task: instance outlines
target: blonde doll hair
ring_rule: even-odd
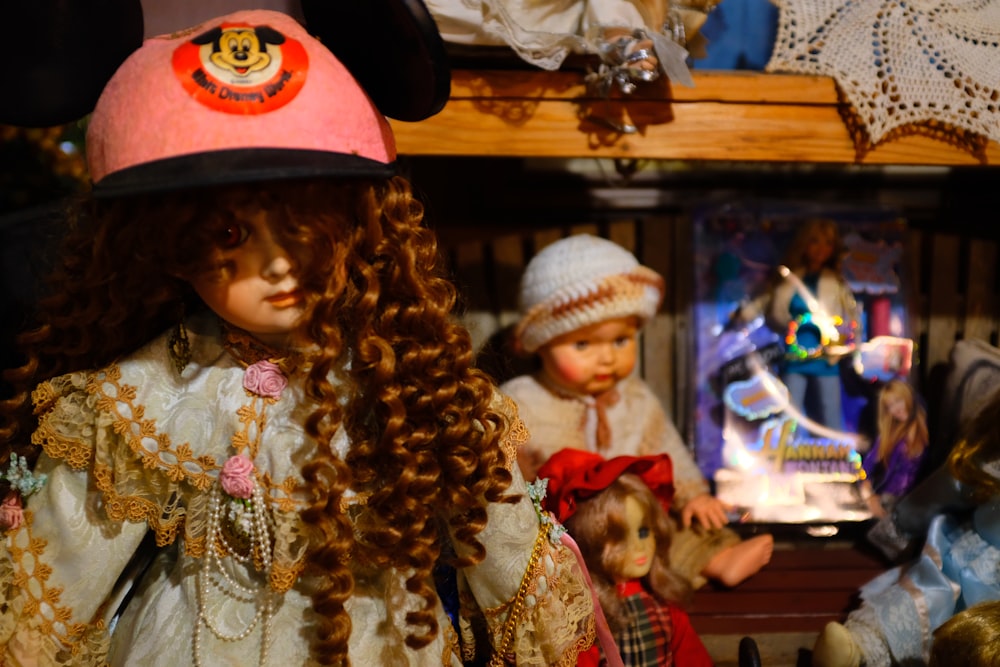
[[[637,475],[626,473],[617,478],[612,484],[592,497],[579,501],[576,512],[564,522],[567,530],[577,542],[591,575],[602,608],[612,630],[618,632],[629,623],[628,613],[616,590],[616,574],[623,569],[627,524],[625,510],[625,499],[630,497],[636,500],[647,516],[656,544],[650,571],[642,580],[648,591],[663,602],[673,602],[683,606],[689,603],[691,592],[689,584],[669,567],[668,553],[672,535],[670,522],[666,512],[653,493]]]
[[[846,253],[846,248],[844,244],[836,221],[828,218],[812,218],[803,222],[798,228],[785,254],[785,265],[794,271],[803,266],[806,248],[811,240],[820,235],[829,240],[833,246],[831,255],[824,266],[839,274],[841,269],[841,262]]]
[[[948,458],[948,465],[956,479],[973,487],[977,499],[982,501],[1000,493],[1000,482],[998,478],[1000,462],[1000,389],[987,400],[979,411],[962,426],[960,439],[954,446]]]
[[[963,667],[994,667],[1000,664],[1000,601],[990,601],[981,603],[960,612],[938,627],[934,632],[934,639],[930,652],[929,667],[948,667],[959,664]]]
[[[881,462],[887,463],[896,444],[903,439],[906,443],[906,452],[909,458],[915,458],[923,452],[927,445],[929,437],[926,422],[926,412],[909,384],[900,380],[892,380],[883,387],[879,395],[878,412],[878,433],[880,440],[878,457]],[[894,397],[902,399],[906,406],[908,417],[905,421],[897,421],[885,408],[886,400]]]

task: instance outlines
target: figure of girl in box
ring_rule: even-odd
[[[709,491],[708,484],[650,386],[633,373],[637,360],[637,338],[640,328],[655,314],[663,297],[663,277],[639,263],[631,253],[611,241],[589,235],[573,235],[543,248],[527,265],[520,286],[521,317],[514,331],[514,348],[537,356],[542,366],[535,374],[518,376],[500,386],[518,405],[531,437],[518,454],[524,478],[534,480],[539,466],[563,447],[593,451],[605,456],[668,454],[673,460],[676,520],[680,526],[671,543],[671,566],[698,587],[707,577],[733,587],[762,568],[770,559],[774,540],[767,534],[742,542],[729,527],[726,509]]]
[[[689,601],[691,590],[687,581],[669,567],[670,522],[668,512],[673,492],[671,457],[662,454],[642,457],[622,456],[606,460],[597,453],[564,448],[551,457],[539,470],[539,478],[547,480],[545,507],[561,521],[579,546],[625,665],[633,667],[712,666],[712,661],[683,608]],[[600,665],[599,650],[595,647],[580,659],[579,665]]]
[[[880,518],[886,515],[898,498],[902,496],[913,486],[925,456],[928,440],[925,409],[910,385],[901,380],[891,380],[880,390],[877,416],[878,434],[873,444],[861,461],[866,478],[861,482],[861,494],[867,501],[874,516]]]
[[[22,336],[27,363],[7,374],[18,392],[2,409],[5,531],[0,547],[0,663],[81,665],[414,664],[463,665],[475,621],[498,663],[513,657],[519,664],[568,665],[592,643],[594,605],[580,563],[541,520],[514,461],[524,430],[513,406],[473,364],[470,338],[454,321],[455,291],[438,266],[436,244],[407,181],[393,174],[394,146],[388,123],[340,61],[316,38],[328,25],[309,18],[310,31],[281,12],[254,10],[227,15],[177,33],[150,39],[123,62],[100,96],[88,130],[87,149],[95,196],[72,222],[37,328]],[[435,585],[434,572],[441,561],[457,569],[462,619],[453,625]],[[412,3],[392,3],[380,16],[379,33],[425,24]],[[406,86],[446,71],[408,72],[398,92],[412,99],[422,97]]]
[[[817,640],[812,656],[815,667],[887,667],[891,665],[925,664],[929,658],[934,630],[958,612],[985,601],[1000,600],[1000,429],[1000,392],[995,393],[979,413],[967,423],[946,464],[912,488],[880,523],[880,536],[893,549],[885,549],[891,556],[922,542],[924,547],[918,557],[873,579],[860,589],[861,606],[850,613],[845,624],[829,623]]]
[[[828,219],[809,219],[800,226],[787,251],[785,264],[779,268],[775,284],[765,294],[740,308],[740,317],[746,322],[762,312],[770,325],[785,336],[786,352],[781,368],[781,378],[788,389],[790,402],[794,409],[833,431],[843,430],[843,417],[839,361],[853,350],[857,330],[858,314],[856,300],[840,269],[845,250],[836,222]]]

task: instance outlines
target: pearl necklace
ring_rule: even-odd
[[[201,667],[201,630],[203,624],[218,639],[227,642],[236,642],[247,638],[259,623],[261,630],[259,665],[266,665],[271,638],[271,625],[276,597],[269,585],[273,554],[270,528],[263,492],[259,484],[254,480],[250,508],[250,548],[247,554],[239,554],[228,544],[222,530],[226,505],[222,500],[221,485],[213,485],[210,491],[208,521],[206,532],[206,550],[197,577],[197,593],[198,617],[195,624],[193,641],[194,665]],[[255,615],[241,631],[234,633],[225,633],[208,613],[207,597],[212,589],[218,590],[219,594],[237,602],[256,605]],[[263,584],[248,587],[238,582],[226,571],[219,554],[220,549],[228,556],[241,563],[249,562],[255,552],[259,555],[265,580]]]

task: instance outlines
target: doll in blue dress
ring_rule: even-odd
[[[898,555],[926,535],[924,546],[916,558],[873,579],[860,589],[861,607],[851,612],[844,624],[829,623],[816,642],[813,653],[814,667],[883,667],[928,663],[936,629],[960,611],[983,602],[1000,599],[1000,429],[1000,391],[995,394],[966,426],[963,435],[950,454],[947,463],[902,498],[871,534],[889,555]]]

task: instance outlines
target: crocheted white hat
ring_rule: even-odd
[[[638,316],[643,323],[655,314],[663,298],[664,280],[658,273],[641,265],[631,253],[611,241],[590,235],[573,235],[547,246],[530,261],[522,277],[520,292],[520,306],[522,317],[515,329],[515,335],[524,351],[530,353],[560,335],[613,318]]]

